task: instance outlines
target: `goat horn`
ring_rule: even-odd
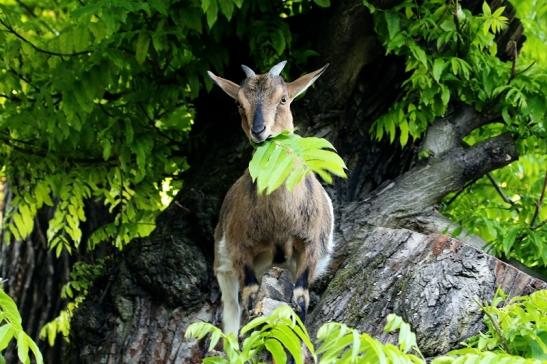
[[[254,71],[252,69],[245,65],[241,65],[241,67],[245,74],[247,78],[252,77],[256,75]]]
[[[287,61],[286,60],[281,62],[280,62],[274,66],[270,69],[269,74],[275,76],[279,76],[285,65],[286,65]]]

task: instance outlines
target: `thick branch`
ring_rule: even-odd
[[[459,225],[441,214],[433,208],[425,211],[421,214],[413,217],[407,221],[402,221],[402,227],[416,231],[425,234],[447,234],[451,235],[455,232],[459,232],[456,237],[463,242],[477,249],[484,251],[488,244],[481,238],[468,232]]]
[[[439,235],[426,235],[403,229],[364,228],[358,230],[345,247],[349,252],[348,258],[339,268],[307,320],[311,333],[315,332],[323,323],[330,321],[342,322],[386,341],[395,341],[397,338],[382,331],[388,313],[397,313],[410,323],[417,334],[418,344],[425,355],[432,356],[452,349],[464,339],[476,334],[483,328],[482,319],[484,314],[475,301],[490,300],[497,288],[503,288],[510,296],[526,294],[547,287],[547,283],[529,276],[495,258],[454,239]]]
[[[338,109],[346,102],[348,97],[353,91],[359,75],[363,67],[382,53],[373,30],[373,22],[372,18],[360,0],[335,1],[333,13],[328,19],[326,24],[313,29],[321,29],[319,36],[321,40],[319,52],[331,65],[321,80],[321,92],[328,96],[320,97],[324,102],[317,105],[322,110]]]
[[[517,151],[513,140],[510,135],[504,134],[479,143],[468,149],[458,147],[447,153],[440,159],[434,159],[427,164],[415,168],[404,174],[392,182],[378,189],[360,204],[350,205],[346,210],[345,216],[350,219],[357,220],[362,223],[383,226],[394,226],[399,220],[420,214],[426,209],[438,203],[447,193],[461,190],[467,181],[475,179],[490,171],[506,165],[517,158]]]
[[[444,118],[438,120],[428,128],[427,133],[421,148],[430,152],[435,156],[439,156],[453,148],[460,145],[463,138],[473,130],[479,127],[499,119],[499,115],[491,113],[480,113],[468,105],[462,105],[453,113]]]

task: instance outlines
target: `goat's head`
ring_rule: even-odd
[[[284,131],[294,129],[293,120],[290,105],[293,100],[315,82],[328,66],[328,64],[320,69],[302,76],[294,81],[286,83],[280,74],[287,61],[283,61],[274,66],[265,74],[257,74],[247,66],[242,65],[246,78],[241,85],[215,75],[209,71],[208,73],[212,80],[225,92],[236,101],[241,116],[242,128],[251,141],[259,143]]]

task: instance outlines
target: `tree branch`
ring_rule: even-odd
[[[480,113],[473,108],[467,105],[459,105],[455,111],[449,115],[436,121],[428,128],[427,133],[420,149],[432,152],[434,156],[439,156],[455,147],[460,145],[463,138],[475,129],[499,119],[499,114],[490,112]]]
[[[32,8],[21,0],[15,0],[17,4],[23,8],[29,16],[30,16],[36,19],[43,25],[51,32],[57,35],[60,33],[49,24],[45,21],[44,21],[42,17],[38,17],[34,12],[34,9]]]
[[[536,229],[535,222],[536,220],[539,215],[544,200],[546,187],[547,187],[547,172],[546,170],[543,184],[542,191],[538,200],[536,203],[536,207],[530,225],[532,229]]]
[[[461,190],[460,190],[445,203],[444,206],[448,206],[453,202],[469,187],[474,184],[478,180],[474,179],[476,180],[469,181],[466,185],[465,184]]]
[[[509,198],[504,193],[499,186],[497,182],[490,173],[485,174],[497,192],[503,200],[505,202],[509,204],[513,207],[519,212],[520,210],[516,204]]]
[[[16,31],[15,29],[1,18],[0,19],[0,24],[4,26],[9,32],[24,42],[30,45],[34,49],[39,52],[50,55],[55,56],[65,57],[65,56],[69,57],[82,55],[90,52],[90,50],[80,51],[79,52],[67,53],[57,52],[44,49],[36,45]]]
[[[458,235],[454,237],[479,250],[484,251],[488,243],[478,236],[470,233],[460,225],[451,220],[440,213],[433,208],[429,209],[407,220],[403,221],[402,227],[420,232],[424,234],[443,234]]]
[[[463,188],[467,182],[478,178],[490,171],[506,165],[518,157],[515,144],[510,134],[504,134],[476,144],[470,148],[457,147],[448,152],[444,153],[442,158],[434,158],[429,163],[414,168],[391,182],[379,187],[367,198],[359,203],[349,204],[344,211],[345,218],[358,221],[364,224],[370,224],[380,226],[394,226],[402,219],[417,215],[439,202],[447,193],[457,191]]]

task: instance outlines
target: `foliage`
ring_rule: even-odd
[[[218,355],[204,358],[203,363],[262,363],[269,354],[277,364],[287,363],[287,353],[298,363],[302,363],[303,347],[308,348],[310,361],[321,364],[356,363],[364,364],[391,363],[425,364],[426,362],[417,345],[416,338],[409,325],[400,317],[394,314],[388,315],[384,332],[398,332],[398,345],[384,344],[365,333],[361,333],[343,324],[332,322],[324,324],[317,332],[317,348],[312,342],[303,324],[289,306],[283,305],[275,310],[268,316],[264,316],[254,319],[241,329],[242,349],[235,335],[226,335],[218,328],[208,323],[202,322],[191,324],[186,331],[186,338],[200,340],[210,335],[208,351],[213,351],[221,338],[223,352]],[[540,364],[543,358],[537,351],[538,346],[531,349],[538,339],[537,335],[544,335],[545,331],[545,317],[547,289],[535,293],[528,297],[515,297],[507,307],[499,309],[495,306],[500,302],[498,295],[491,306],[484,307],[488,331],[480,335],[481,345],[452,351],[445,355],[433,359],[432,364],[446,364],[457,363],[476,364],[497,363]],[[512,350],[501,350],[501,342],[495,337],[497,333],[487,321],[491,315],[497,315],[501,329],[506,337],[513,343]],[[515,308],[515,303],[521,307]]]
[[[497,353],[485,351],[481,351],[476,349],[461,349],[452,351],[446,355],[434,359],[433,364],[491,364],[542,364],[544,361],[535,360],[502,353]]]
[[[300,319],[289,306],[283,305],[272,311],[271,315],[256,318],[240,329],[240,335],[243,339],[241,347],[235,335],[231,334],[226,335],[218,328],[208,323],[203,322],[193,323],[187,328],[185,336],[188,339],[201,339],[208,335],[211,335],[208,351],[213,350],[220,339],[222,339],[225,356],[212,356],[204,359],[203,363],[227,363],[231,364],[256,363],[261,353],[269,352],[277,363],[286,363],[286,350],[292,355],[297,364],[303,363],[301,353],[301,343],[303,343],[313,356],[314,350],[305,327]]]
[[[99,260],[94,264],[89,264],[82,262],[75,263],[70,273],[70,280],[63,286],[61,294],[61,298],[69,301],[65,309],[61,310],[58,316],[43,326],[39,335],[40,339],[47,340],[50,346],[54,346],[57,335],[59,332],[67,342],[69,340],[70,324],[72,316],[75,310],[86,298],[93,281],[104,273],[105,260]]]
[[[513,2],[522,21],[527,39],[520,55],[513,54],[511,60],[503,61],[497,48],[496,37],[506,26],[505,7],[491,9],[487,2],[483,3],[481,13],[476,15],[461,7],[460,2],[429,1],[419,5],[414,1],[409,0],[389,9],[379,9],[365,2],[374,14],[375,28],[388,53],[404,57],[408,77],[403,84],[403,96],[382,116],[374,122],[371,132],[378,140],[387,135],[392,143],[398,132],[400,144],[404,146],[411,137],[417,139],[436,118],[444,116],[456,105],[464,103],[481,112],[499,116],[496,124],[485,126],[466,138],[468,145],[508,131],[517,137],[521,157],[519,161],[481,178],[464,192],[448,196],[443,203],[444,213],[458,222],[467,230],[480,236],[488,242],[496,255],[516,259],[529,266],[545,269],[547,265],[547,231],[545,209],[541,209],[546,160],[544,154],[547,147],[545,120],[547,94],[547,65],[544,48],[547,27],[544,21],[547,10],[547,6],[533,0]]]
[[[503,291],[498,290],[491,304],[481,307],[485,313],[484,322],[487,327],[487,331],[483,332],[467,341],[467,346],[482,351],[486,350],[490,351],[501,352],[544,361],[547,360],[547,308],[547,290],[536,291],[528,296],[515,297],[509,300]]]
[[[345,172],[346,166],[344,162],[336,153],[332,144],[323,138],[311,137],[304,138],[294,133],[284,132],[258,145],[249,164],[249,172],[253,181],[257,183],[257,192],[269,194],[285,183],[286,187],[291,191],[307,174],[316,173],[327,183],[333,183],[330,173],[345,178],[347,177]]]
[[[475,16],[467,9],[461,8],[459,1],[451,2],[435,0],[419,4],[412,0],[407,0],[387,10],[377,9],[369,3],[365,3],[374,14],[375,28],[383,43],[387,54],[394,54],[405,58],[405,70],[410,74],[403,84],[403,95],[385,114],[375,121],[372,127],[372,133],[378,140],[387,134],[393,143],[399,129],[399,141],[404,147],[410,136],[417,139],[435,119],[446,114],[450,103],[466,103],[481,111],[500,114],[506,128],[524,138],[531,134],[544,135],[544,124],[547,80],[545,68],[539,65],[531,67],[517,58],[512,61],[503,61],[499,58],[495,35],[506,27],[508,19],[504,16],[505,6],[493,10],[484,1],[481,14]]]
[[[387,318],[387,323],[384,329],[385,332],[399,331],[398,346],[390,344],[383,344],[366,333],[361,334],[356,330],[339,323],[326,323],[318,330],[317,337],[319,345],[317,352],[320,357],[319,363],[324,364],[349,363],[361,363],[365,364],[384,363],[425,363],[424,359],[417,346],[416,341],[415,334],[410,331],[410,326],[406,323],[397,315],[391,314]],[[408,352],[414,351],[420,355],[420,358]]]
[[[459,223],[467,230],[480,236],[489,243],[490,247],[497,256],[515,259],[528,266],[547,273],[547,227],[545,223],[547,219],[547,212],[544,207],[545,182],[547,177],[545,167],[547,163],[545,152],[547,145],[545,137],[545,124],[542,120],[535,128],[541,132],[519,139],[521,157],[510,165],[481,178],[459,195],[452,195],[445,198],[443,212]],[[532,0],[512,2],[523,25],[526,38],[518,58],[520,64],[534,67],[545,75],[547,68],[547,61],[544,45],[547,34],[547,24],[544,20],[547,13],[547,6],[543,3]],[[466,142],[472,145],[479,141],[504,131],[504,126],[500,124],[486,126],[474,132],[466,138]],[[533,107],[546,107],[541,103]],[[542,87],[544,94],[546,89],[544,83]]]
[[[310,357],[316,362],[324,364],[335,363],[371,363],[393,361],[398,360],[402,363],[424,363],[420,358],[406,352],[412,349],[417,350],[414,334],[410,330],[408,325],[395,315],[389,315],[386,330],[391,331],[400,329],[400,345],[396,346],[389,344],[385,345],[366,334],[361,334],[345,325],[337,323],[327,323],[320,328],[317,335],[320,345],[315,349],[303,323],[290,307],[285,304],[276,309],[269,315],[256,318],[251,321],[241,329],[240,335],[243,339],[241,350],[237,338],[233,335],[226,335],[218,328],[208,323],[202,322],[191,324],[188,328],[185,335],[187,339],[201,339],[209,335],[211,336],[208,351],[213,350],[221,338],[223,339],[223,348],[225,356],[206,357],[202,363],[255,363],[262,362],[260,358],[268,352],[277,364],[287,363],[287,351],[297,364],[303,363],[303,351],[304,347],[308,350]]]
[[[495,255],[515,259],[530,267],[546,271],[547,265],[547,226],[545,222],[547,218],[547,209],[543,208],[545,190],[547,157],[543,154],[526,154],[517,161],[504,168],[492,172],[471,185],[461,194],[451,194],[445,199],[443,212],[470,232],[478,235],[488,242]],[[455,236],[460,233],[455,231]]]
[[[48,247],[57,255],[79,251],[87,258],[99,244],[110,244],[119,251],[135,238],[146,236],[154,230],[156,218],[182,186],[182,173],[189,168],[185,158],[188,136],[195,118],[194,100],[213,86],[206,74],[207,69],[222,71],[231,56],[225,45],[235,39],[249,48],[250,61],[260,68],[272,66],[282,54],[298,66],[317,53],[306,49],[292,49],[292,38],[286,18],[304,13],[317,6],[329,6],[329,0],[306,0],[255,2],[236,0],[77,1],[31,0],[20,1],[0,0],[0,175],[0,179],[8,184],[12,197],[1,225],[3,240],[8,241],[26,239],[33,232],[36,215],[45,208],[51,216],[47,228]],[[59,316],[41,332],[51,342],[58,331],[66,335],[72,310],[85,295],[84,288]],[[88,219],[89,205],[104,205],[107,209],[106,223],[88,234],[83,234],[83,225]],[[64,290],[68,300],[76,286],[69,284]]]
[[[520,53],[519,57],[524,58],[532,62],[537,62],[543,66],[547,65],[547,52],[545,52],[545,41],[547,38],[547,3],[540,0],[510,0],[512,6],[515,8],[517,16],[522,24],[526,35],[526,40]]]
[[[155,228],[155,219],[182,185],[181,173],[187,169],[183,148],[194,120],[193,100],[204,90],[212,86],[205,72],[209,68],[221,71],[228,61],[228,51],[224,46],[226,40],[235,37],[249,45],[251,56],[260,59],[258,66],[271,65],[282,54],[288,54],[298,63],[304,62],[313,52],[291,49],[291,36],[285,18],[307,11],[314,6],[327,6],[330,1],[248,2],[241,0],[214,0],[98,1],[87,3],[74,0],[59,3],[48,0],[19,2],[0,1],[0,103],[1,170],[14,195],[5,218],[6,238],[23,239],[31,233],[36,212],[47,205],[54,210],[47,234],[50,247],[58,254],[78,248],[82,239],[81,224],[87,220],[85,208],[87,201],[94,200],[108,206],[111,222],[94,231],[88,242],[89,249],[103,242],[112,242],[119,250],[134,238],[148,235]]]
[[[23,363],[30,363],[29,348],[33,355],[37,364],[43,364],[43,357],[38,347],[31,337],[26,334],[23,329],[21,317],[15,303],[4,291],[0,284],[0,363],[5,363],[1,353],[5,350],[12,340],[16,341],[18,359]]]

